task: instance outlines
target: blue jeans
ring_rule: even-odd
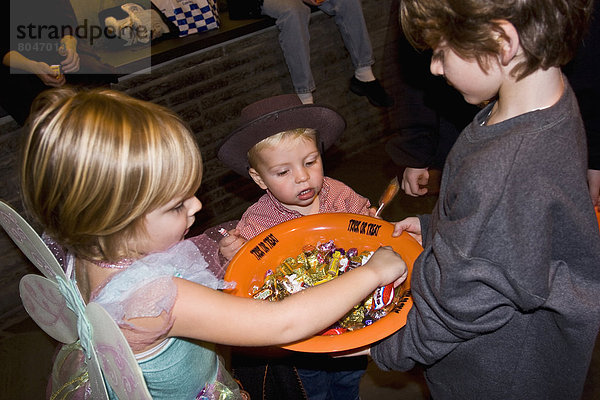
[[[366,370],[366,358],[362,357],[352,357],[344,359],[336,359],[328,360],[324,358],[320,360],[317,358],[313,365],[322,369],[312,369],[312,366],[302,365],[304,368],[297,367],[298,374],[300,377],[303,386],[309,400],[358,400],[360,381]]]
[[[279,40],[291,77],[296,93],[309,93],[315,90],[315,85],[310,65],[309,30],[309,25],[311,10],[309,6],[301,0],[263,0],[262,13],[276,19],[276,23],[280,32]],[[319,6],[320,10],[334,18],[350,56],[355,69],[370,66],[374,63],[371,44],[363,14],[360,0],[326,0]],[[322,38],[322,40],[329,40],[329,38]]]

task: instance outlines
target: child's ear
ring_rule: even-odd
[[[519,36],[517,31],[513,24],[506,20],[500,20],[499,23],[500,27],[504,32],[504,34],[498,38],[500,45],[500,59],[501,63],[505,66],[509,64],[514,58],[517,54],[520,46]]]
[[[267,187],[259,173],[253,168],[251,166],[248,171],[250,176],[254,181],[261,189],[265,190],[268,188]]]

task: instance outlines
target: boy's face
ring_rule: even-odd
[[[502,72],[498,62],[495,60],[490,60],[488,70],[483,70],[479,64],[475,59],[468,60],[461,57],[443,42],[434,49],[430,66],[431,74],[438,76],[443,76],[449,84],[461,93],[466,101],[471,104],[480,104],[493,98],[498,92],[502,82]]]
[[[320,154],[314,141],[301,137],[299,138],[286,138],[274,146],[267,147],[259,151],[256,168],[250,168],[250,174],[254,181],[263,189],[268,189],[285,207],[298,211],[304,215],[318,213],[318,202],[314,202],[322,187],[323,181],[323,167]]]

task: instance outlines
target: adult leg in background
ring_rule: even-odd
[[[309,6],[304,3],[300,0],[264,0],[262,8],[262,13],[276,19],[276,24],[279,30],[279,42],[287,64],[296,93],[310,93],[315,90],[315,85],[310,65],[309,26],[311,10]]]

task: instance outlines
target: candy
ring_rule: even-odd
[[[348,249],[346,254],[348,258],[352,258],[357,256],[358,255],[358,251],[357,248],[351,248],[349,249]]]
[[[281,282],[285,289],[289,294],[292,294],[300,291],[303,290],[302,284],[302,280],[295,274],[291,274],[291,275],[286,276]]]
[[[322,333],[322,335],[330,335],[328,336],[334,335],[338,335],[348,331],[347,329],[343,328],[331,328]]]
[[[302,253],[297,256],[296,261],[296,263],[297,265],[303,267],[301,268],[309,269],[310,268],[310,264],[307,256],[305,252]]]
[[[325,271],[328,274],[334,277],[338,275],[339,270],[339,266],[341,255],[341,251],[340,253],[337,249],[332,255],[332,256],[328,265]]]
[[[385,285],[387,286],[377,288],[373,294],[373,299],[372,310],[378,310],[388,305],[392,302],[394,295],[394,289],[392,284]]]
[[[61,79],[62,74],[60,65],[50,65],[50,68],[55,76],[55,77],[57,80]]]
[[[364,327],[364,323],[363,322],[368,311],[366,307],[360,305],[354,307],[340,322],[341,326],[349,330],[355,330]]]
[[[315,250],[315,246],[310,244],[308,244],[302,247],[304,248],[302,249],[304,253],[311,253]]]
[[[317,245],[317,249],[318,249],[323,252],[329,252],[334,250],[335,248],[335,244],[333,240],[331,240],[325,243],[321,243]]]
[[[349,270],[360,267],[369,260],[374,252],[368,251],[359,252],[357,248],[342,249],[336,246],[333,240],[320,242],[315,245],[310,244],[303,247],[301,253],[296,256],[291,256],[282,261],[276,268],[270,269],[265,274],[262,284],[253,281],[249,294],[252,298],[273,301],[277,301],[307,288],[321,284],[333,279]],[[378,288],[374,292],[351,310],[335,324],[328,329],[323,335],[332,335],[360,329],[373,323],[391,312],[402,297],[394,289],[392,284]]]
[[[257,299],[264,300],[269,298],[272,294],[273,293],[271,289],[265,288],[253,294],[252,298]]]
[[[346,258],[342,258],[339,262],[339,273],[340,275],[347,271],[348,270],[349,263],[350,261]]]
[[[296,261],[295,259],[290,257],[285,260],[284,261],[280,266],[281,271],[286,275],[287,275],[291,274],[296,265]]]

